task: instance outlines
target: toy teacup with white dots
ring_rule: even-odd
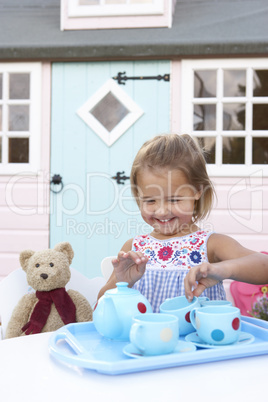
[[[173,315],[158,313],[151,314],[139,315],[133,318],[133,324],[130,331],[130,341],[143,356],[151,356],[172,353],[175,349],[178,343],[179,329],[178,318]]]

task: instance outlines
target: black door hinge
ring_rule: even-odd
[[[125,85],[125,82],[122,81],[133,80],[155,80],[162,81],[160,80],[166,81],[170,81],[170,74],[159,75],[155,76],[144,76],[128,77],[124,74],[126,74],[126,72],[120,72],[116,75],[118,76],[113,77],[114,80],[117,80],[118,84]]]

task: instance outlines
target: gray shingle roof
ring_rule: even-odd
[[[60,0],[0,0],[0,60],[89,60],[147,58],[182,58],[199,56],[206,57],[231,55],[235,56],[268,56],[268,0],[178,0],[176,5],[172,28],[117,29],[107,30],[60,31]]]

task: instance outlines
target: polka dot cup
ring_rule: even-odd
[[[179,332],[181,336],[189,334],[195,330],[190,320],[190,314],[191,310],[200,306],[198,298],[194,297],[191,303],[189,303],[185,296],[180,296],[168,299],[160,305],[160,313],[171,314],[175,315],[179,321]]]
[[[177,345],[179,333],[178,318],[174,316],[166,314],[149,313],[145,315],[140,315],[133,317],[133,323],[130,332],[130,341],[143,355],[148,356],[167,354],[172,353]]]
[[[199,302],[201,307],[218,306],[232,306],[232,303],[230,301],[224,300],[203,300]]]
[[[205,343],[215,345],[224,345],[231,344],[237,341],[240,333],[241,325],[241,320],[240,311],[238,308],[230,306],[212,306],[208,307],[202,307],[191,311],[190,319],[197,332],[198,335]]]

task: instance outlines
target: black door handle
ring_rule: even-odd
[[[62,191],[63,187],[63,183],[62,178],[59,174],[54,174],[50,182],[50,190],[54,193],[58,193]],[[61,186],[56,190],[55,187],[55,186],[59,186],[57,185]]]

